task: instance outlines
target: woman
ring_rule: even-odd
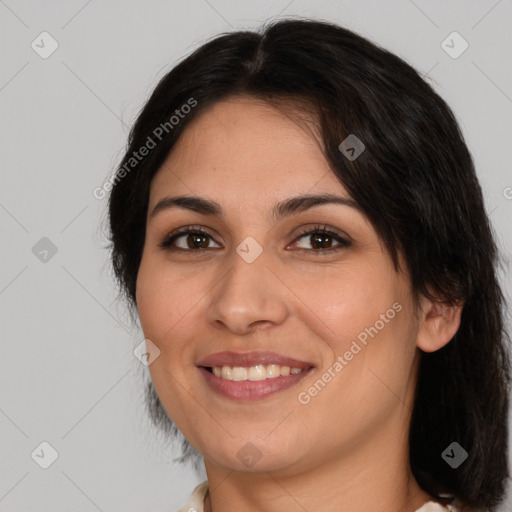
[[[417,73],[401,59],[342,27],[320,21],[284,20],[265,26],[262,32],[235,32],[210,40],[168,73],[160,82],[132,128],[127,152],[114,178],[109,207],[113,267],[120,284],[142,325],[149,364],[148,408],[155,423],[171,434],[184,434],[184,459],[203,457],[208,480],[196,487],[182,511],[224,512],[228,510],[378,510],[382,512],[494,510],[503,497],[507,474],[507,431],[509,364],[503,320],[503,298],[496,276],[497,252],[471,157],[450,108]]]

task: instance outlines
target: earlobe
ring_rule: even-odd
[[[451,305],[424,299],[417,339],[417,347],[426,352],[433,352],[442,348],[451,340],[456,333],[460,325],[461,315],[463,304],[457,304]]]

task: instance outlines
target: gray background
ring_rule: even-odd
[[[105,221],[106,200],[96,200],[92,193],[119,162],[132,121],[160,77],[208,37],[223,31],[255,27],[269,18],[293,15],[316,17],[341,23],[398,54],[431,79],[437,91],[454,108],[474,158],[502,251],[509,255],[512,241],[512,177],[510,171],[512,92],[511,47],[512,1],[347,0],[343,1],[271,0],[237,2],[233,0],[145,1],[45,1],[0,0],[0,117],[1,163],[0,216],[1,234],[0,298],[2,338],[0,364],[0,419],[2,453],[0,459],[0,511],[174,511],[186,501],[192,489],[205,476],[171,462],[178,453],[163,444],[145,417],[142,398],[143,367],[133,355],[133,349],[143,338],[116,299],[101,223]],[[470,44],[459,58],[450,57],[440,44],[455,30]],[[31,457],[41,444],[46,440],[60,455],[48,469],[42,469]],[[30,46],[34,40],[44,52],[51,48],[49,39],[38,36],[45,30],[58,42],[58,49],[45,60]],[[512,286],[507,262],[501,274],[508,297]],[[46,236],[58,251],[45,253],[49,241],[38,242]],[[461,49],[460,40],[454,40],[452,52]],[[501,510],[512,511],[511,499]]]

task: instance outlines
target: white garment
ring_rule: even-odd
[[[204,501],[208,488],[208,483],[206,479],[205,481],[195,487],[189,500],[185,505],[178,510],[178,512],[204,512]],[[458,512],[458,508],[453,505],[449,505],[443,506],[438,503],[433,501],[429,501],[415,511],[418,512]]]

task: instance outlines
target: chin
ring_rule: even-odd
[[[209,449],[203,452],[208,460],[229,470],[239,472],[257,473],[272,472],[286,473],[290,467],[296,467],[300,462],[300,455],[297,450],[290,446],[285,451],[282,446],[269,445],[265,439],[251,441],[247,439],[235,442],[231,439],[228,439],[224,450],[217,449],[214,453]]]

